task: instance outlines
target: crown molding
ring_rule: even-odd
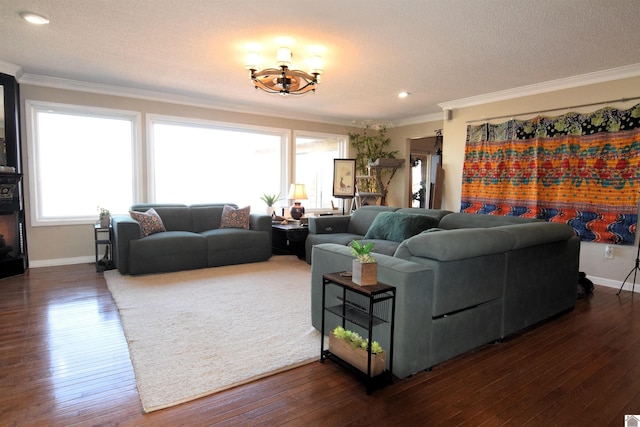
[[[461,99],[444,102],[437,104],[444,110],[450,110],[486,104],[490,103],[546,93],[555,91],[611,81],[640,76],[640,64],[633,64],[631,65],[559,79],[520,87]]]
[[[439,113],[434,113],[402,119],[393,122],[394,127],[425,123],[430,122],[439,122],[443,121],[443,116],[442,112],[437,112]]]
[[[20,79],[20,78],[23,74],[23,70],[21,66],[15,64],[0,60],[0,73],[1,73],[13,76],[18,80]]]
[[[335,118],[306,115],[301,113],[288,115],[281,112],[271,114],[265,109],[255,110],[238,104],[234,105],[225,101],[223,111],[220,107],[220,101],[212,99],[180,95],[171,93],[96,83],[25,73],[19,80],[19,84],[24,84],[59,89],[92,93],[161,102],[212,109],[227,112],[231,112],[296,120],[315,122],[345,126],[351,126],[348,120],[343,120]]]
[[[245,106],[239,105],[224,104],[224,110],[220,110],[220,102],[212,99],[172,94],[171,93],[96,83],[24,73],[22,67],[5,61],[0,60],[0,72],[15,76],[19,83],[68,90],[139,99],[157,102],[163,102],[247,114],[346,126],[353,126],[353,121],[342,119],[301,114],[283,114],[282,112],[271,114],[262,110],[253,110]],[[627,66],[560,79],[466,98],[439,103],[438,106],[444,110],[451,110],[545,93],[565,89],[633,77],[640,76],[640,63]],[[400,119],[390,123],[390,127],[404,126],[422,123],[443,121],[442,113],[433,113],[424,115]]]

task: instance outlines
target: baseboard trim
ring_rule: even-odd
[[[95,263],[95,256],[82,256],[84,257],[64,258],[60,259],[38,260],[29,260],[29,267],[32,268],[46,267],[79,264],[91,263]]]
[[[622,281],[617,281],[609,279],[592,276],[587,276],[595,284],[607,287],[618,289],[622,286]],[[633,283],[633,274],[625,283],[623,289],[627,291],[632,291]],[[639,272],[635,285],[635,290],[640,292],[640,274]]]

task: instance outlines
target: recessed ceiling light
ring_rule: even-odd
[[[32,24],[39,25],[44,25],[49,23],[49,19],[43,16],[33,13],[27,12],[23,12],[19,14],[24,20]]]
[[[403,91],[404,92],[400,92],[398,95],[399,98],[405,98],[409,96],[409,92]]]

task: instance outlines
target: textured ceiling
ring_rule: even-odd
[[[1,0],[0,5],[0,60],[21,66],[25,76],[43,76],[157,92],[183,97],[226,109],[347,123],[371,120],[393,123],[442,111],[436,104],[640,63],[640,0],[323,0],[319,1],[155,0]],[[298,97],[271,96],[253,89],[244,66],[247,42],[262,43],[265,57],[275,56],[275,37],[288,36],[296,40],[292,47],[294,68],[306,68],[301,61],[308,45],[325,46],[323,79],[316,93]],[[30,26],[18,16],[21,11],[37,12],[51,19],[47,26]],[[412,94],[406,99],[397,99],[397,93],[404,90]]]

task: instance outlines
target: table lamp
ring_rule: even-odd
[[[306,200],[308,199],[305,185],[296,183],[291,185],[287,198],[294,200],[294,205],[290,209],[290,213],[292,218],[296,220],[300,220],[303,215],[305,211],[299,200]]]

